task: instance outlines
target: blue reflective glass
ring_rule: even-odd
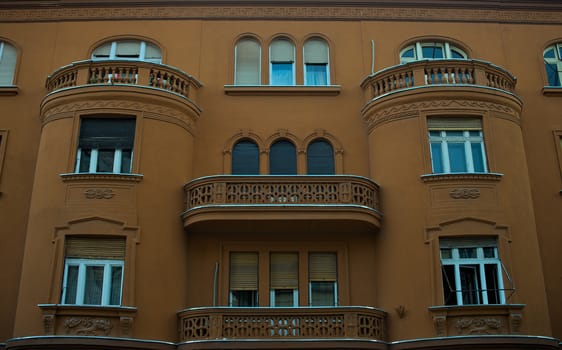
[[[431,145],[431,155],[432,161],[433,173],[442,173],[444,172],[443,167],[442,155],[441,150],[441,143],[439,142],[432,142]]]
[[[472,156],[474,168],[475,173],[476,172],[485,172],[484,161],[483,153],[482,150],[482,146],[480,142],[473,142],[475,143],[471,143]]]
[[[444,57],[443,48],[438,46],[423,46],[422,48],[423,58],[428,59],[439,59]]]
[[[286,140],[281,140],[274,143],[270,148],[270,175],[293,175],[297,173],[297,168],[296,149],[294,145],[290,142]]]
[[[293,63],[271,63],[271,85],[293,85]]]
[[[464,59],[464,56],[459,52],[455,50],[451,50],[451,57],[457,59]]]
[[[452,172],[467,172],[466,161],[466,157],[464,149],[464,143],[448,143],[447,145],[449,154],[450,170]]]
[[[545,63],[545,67],[548,78],[549,84],[549,86],[561,86],[560,77],[560,75],[557,69],[557,65],[554,63]]]
[[[306,73],[305,71],[306,77],[306,84],[315,86],[324,85],[328,85],[327,68],[327,64],[305,64]]]
[[[544,53],[544,58],[555,58],[555,50],[552,48],[550,49]]]
[[[415,52],[414,47],[403,52],[402,55],[403,58],[415,58]]]

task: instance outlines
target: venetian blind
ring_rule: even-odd
[[[132,148],[134,140],[135,122],[135,118],[81,118],[79,148],[100,148],[104,147],[111,148]]]
[[[439,242],[440,248],[464,248],[487,247],[497,247],[497,238],[488,236],[473,236],[469,237],[454,237],[440,238]]]
[[[76,258],[99,259],[124,260],[125,256],[125,238],[107,237],[83,237],[71,236],[66,238],[65,243],[65,254],[66,258]]]
[[[230,290],[258,290],[258,253],[250,252],[232,252],[230,255]]]
[[[17,57],[17,53],[15,48],[11,45],[5,42],[0,42],[0,85],[8,86],[13,84],[13,80],[14,76]]]
[[[274,143],[270,148],[270,175],[293,175],[297,173],[297,169],[296,150],[294,144],[289,141],[285,140],[281,140]]]
[[[315,175],[319,174],[330,175],[335,174],[333,149],[330,143],[323,140],[316,140],[309,144],[307,151],[307,173],[310,175]]]
[[[328,46],[324,40],[316,38],[312,39],[308,39],[304,45],[304,62],[312,64],[327,64],[329,55]]]
[[[270,260],[270,281],[271,289],[298,289],[298,253],[271,253]]]
[[[259,149],[257,145],[252,141],[248,140],[242,140],[237,143],[233,148],[232,155],[232,175],[259,175]]]
[[[138,57],[140,54],[140,42],[138,41],[119,41],[117,43],[116,56],[119,57]]]
[[[337,281],[337,257],[336,253],[309,253],[309,281]]]
[[[293,43],[286,39],[277,39],[272,42],[270,50],[270,61],[275,63],[288,62],[294,62],[294,48]]]
[[[480,118],[469,118],[461,117],[457,118],[453,117],[433,117],[428,119],[427,123],[429,130],[482,130],[482,122]]]
[[[260,85],[260,45],[256,40],[250,39],[243,39],[237,42],[235,56],[236,54],[236,63],[235,70],[236,68],[235,84],[242,85]]]
[[[112,44],[113,43],[109,42],[102,45],[95,49],[92,55],[92,58],[109,58]]]

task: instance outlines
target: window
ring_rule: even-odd
[[[549,86],[553,86],[558,87],[562,86],[561,80],[562,74],[562,43],[558,43],[548,47],[544,51],[544,62]]]
[[[481,124],[481,120],[477,118],[429,118],[428,123],[431,158],[433,173],[464,173],[487,172],[486,157]]]
[[[119,40],[117,41],[107,42],[97,47],[92,54],[92,60],[137,60],[155,63],[161,63],[161,52],[159,48],[153,44],[144,41],[136,40]]]
[[[80,173],[131,173],[132,169],[133,146],[134,140],[135,122],[135,118],[82,118],[81,121],[76,163],[75,172]]]
[[[271,252],[262,249],[258,252],[230,252],[229,305],[235,307],[257,307],[260,292],[258,286],[259,275],[269,281],[269,305],[273,307],[299,307],[299,289],[308,292],[308,306],[338,306],[337,277],[337,254],[330,252]],[[259,261],[267,262],[268,266],[266,270],[259,268]],[[305,264],[309,268],[299,269],[299,263]]]
[[[14,76],[17,57],[17,53],[15,47],[3,41],[0,41],[0,86],[9,86],[13,85]]]
[[[270,150],[269,165],[270,175],[292,175],[297,173],[297,168],[296,149],[293,143],[287,140],[282,139],[277,141],[271,145]]]
[[[294,68],[295,58],[295,49],[293,43],[289,40],[285,38],[278,38],[273,41],[270,46],[270,85],[284,85],[286,86],[295,84],[295,72]]]
[[[502,273],[502,265],[499,258],[496,239],[492,238],[478,237],[480,238],[448,238],[440,239],[440,252],[444,293],[444,305],[501,304],[506,303]]]
[[[400,62],[405,63],[414,61],[427,59],[431,60],[440,59],[467,59],[468,57],[466,53],[461,49],[447,42],[433,42],[430,41],[426,42],[418,42],[403,49],[400,54]]]
[[[125,240],[116,238],[69,237],[65,243],[65,265],[62,292],[62,304],[83,305],[116,306],[121,305],[125,251]]]
[[[304,81],[305,85],[318,86],[325,85],[329,85],[329,52],[327,43],[323,39],[317,38],[313,38],[306,41],[304,45]]]
[[[257,145],[253,141],[249,140],[241,140],[234,145],[232,152],[232,175],[256,175],[260,173],[259,164],[259,149]]]
[[[254,307],[258,306],[258,253],[252,252],[232,252],[230,255],[230,282],[229,305],[235,307]]]
[[[244,38],[239,40],[235,48],[235,79],[234,84],[239,85],[259,85],[261,82],[261,48],[259,43],[255,39],[249,38]]]
[[[335,174],[334,161],[334,154],[333,149],[330,143],[323,139],[315,140],[308,145],[307,152],[307,173],[310,175],[317,175],[322,174],[331,175]]]

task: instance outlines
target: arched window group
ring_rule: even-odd
[[[334,151],[332,144],[323,138],[316,138],[309,143],[307,147],[306,155],[307,175],[331,175],[335,174]],[[269,148],[269,174],[274,175],[297,175],[297,150],[295,144],[291,141],[285,138],[281,138],[274,141]],[[260,153],[258,145],[252,140],[244,138],[235,143],[232,149],[232,175],[256,175],[260,174]]]
[[[161,51],[159,47],[151,43],[140,40],[130,39],[125,39],[123,40],[118,40],[106,42],[95,48],[92,53],[92,60],[137,60],[155,63],[161,63],[162,59]]]
[[[235,50],[234,85],[262,85],[289,86],[297,85],[297,49],[293,41],[287,37],[277,37],[270,42],[267,52],[267,60],[269,73],[268,80],[264,85],[262,81],[262,47],[259,41],[253,37],[244,37],[236,43]],[[304,85],[317,86],[330,85],[329,52],[329,46],[323,38],[313,37],[304,42],[302,49],[302,68]]]
[[[402,49],[400,53],[400,63],[406,63],[414,61],[429,59],[427,60],[442,59],[468,59],[468,56],[465,51],[451,43],[444,41],[418,41]]]

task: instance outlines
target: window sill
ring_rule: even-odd
[[[562,96],[562,86],[544,86],[542,90],[542,94],[546,96]]]
[[[272,95],[286,96],[290,95],[297,96],[334,96],[339,95],[341,89],[341,85],[313,86],[306,86],[302,85],[292,86],[282,86],[260,85],[225,85],[224,88],[225,94],[234,96],[238,95],[247,96]]]
[[[0,96],[13,96],[18,94],[19,90],[17,86],[0,86]]]
[[[117,306],[77,305],[47,304],[39,304],[38,307],[43,311],[43,318],[44,330],[46,335],[85,335],[104,336],[127,337],[131,336],[132,327],[133,321],[137,311],[137,307]]]
[[[143,178],[143,174],[125,174],[103,173],[67,173],[65,174],[59,174],[63,182],[88,181],[111,181],[134,182],[140,182]]]
[[[421,180],[425,183],[441,182],[452,181],[467,181],[465,180],[474,181],[481,181],[485,182],[494,181],[500,181],[504,174],[496,173],[441,173],[439,174],[425,174],[420,176]]]

